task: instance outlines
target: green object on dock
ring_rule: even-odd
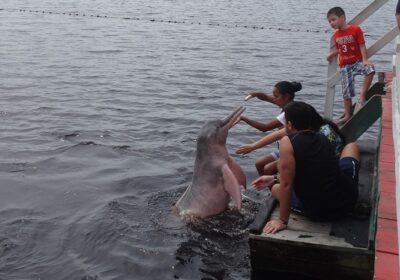
[[[385,95],[385,89],[384,91],[385,85],[385,83],[383,82],[376,82],[368,91],[366,97],[367,100],[369,100],[372,96],[377,95]]]
[[[364,105],[358,112],[354,114],[352,118],[347,122],[345,124],[341,129],[341,131],[345,137],[347,143],[356,141],[368,128],[374,124],[376,120],[380,118],[382,114],[382,103],[380,95],[373,95]]]
[[[385,89],[385,83],[383,82],[376,82],[368,91],[366,95],[366,101],[368,101],[372,96],[379,95],[384,95],[386,94]],[[356,103],[352,105],[352,112],[354,112],[355,107]],[[344,114],[342,114],[340,118],[343,118],[344,116]]]

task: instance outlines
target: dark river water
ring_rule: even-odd
[[[247,90],[256,89],[270,92],[274,84],[281,80],[300,80],[304,86],[297,99],[309,102],[323,112],[327,66],[325,59],[331,30],[324,16],[333,3],[328,0],[251,0],[247,1],[141,0],[2,0],[0,6],[0,279],[251,279],[247,226],[253,220],[257,202],[246,201],[241,212],[231,211],[198,224],[186,224],[171,212],[171,206],[190,183],[193,169],[197,131],[207,119],[224,117],[241,104]],[[242,123],[231,129],[227,149],[247,173],[249,181],[255,178],[254,159],[275,147],[267,147],[241,158],[233,153],[238,146],[259,139],[263,134]],[[396,1],[392,0],[362,25],[369,46],[382,33],[395,25],[394,10]],[[246,102],[246,116],[267,121],[278,114],[278,108],[256,100]],[[393,42],[372,59],[378,71],[390,71]],[[364,0],[338,1],[334,4],[344,7],[350,18],[367,5]],[[338,86],[335,110],[335,117],[341,112],[341,100]],[[374,130],[365,137],[377,136]]]

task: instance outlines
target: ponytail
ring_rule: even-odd
[[[302,86],[300,82],[292,81],[280,81],[282,82],[278,82],[275,86],[282,95],[289,95],[290,99],[293,100],[295,96],[295,92],[300,91],[302,88]]]

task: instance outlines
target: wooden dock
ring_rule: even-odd
[[[391,84],[393,77],[393,73],[385,73],[386,88],[388,89],[386,95],[382,97],[382,105],[383,109],[382,118],[381,150],[379,158],[379,195],[377,223],[376,246],[376,258],[374,279],[384,280],[393,279],[393,280],[400,279],[399,274],[399,259],[398,232],[396,208],[396,184],[395,171],[396,165],[395,160],[395,148],[393,138],[393,128],[392,95]]]
[[[347,279],[367,279],[394,280],[399,279],[398,233],[396,203],[395,145],[393,139],[392,104],[392,95],[390,90],[386,90],[386,94],[370,95],[370,107],[365,107],[364,111],[373,110],[380,113],[381,117],[379,124],[380,132],[377,141],[358,141],[361,148],[361,163],[358,206],[349,217],[330,223],[315,223],[292,211],[290,217],[288,229],[278,233],[266,235],[251,228],[249,240],[251,255],[252,279],[264,279],[268,274],[283,279]],[[358,122],[362,119],[371,124],[376,120],[376,115],[360,111],[354,117],[357,129],[353,129],[351,123],[347,125],[346,134],[350,133],[350,138],[355,140],[366,130],[359,128],[369,126]],[[392,78],[391,73],[385,73],[385,83],[389,84]],[[270,216],[278,217],[280,208],[275,208]],[[272,202],[266,208],[271,209]],[[374,116],[367,120],[367,115]]]
[[[250,234],[249,238],[252,274],[254,279],[263,279],[259,275],[267,275],[272,274],[283,279],[303,279],[346,279],[372,279],[374,271],[375,251],[375,230],[377,182],[375,174],[377,174],[378,144],[368,145],[365,142],[362,146],[359,192],[360,190],[359,207],[352,215],[338,221],[324,223],[311,221],[292,211],[290,216],[288,229],[274,234]],[[280,216],[278,207],[272,212],[272,218]]]

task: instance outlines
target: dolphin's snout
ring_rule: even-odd
[[[240,106],[231,114],[226,118],[223,121],[223,126],[224,126],[228,125],[229,127],[230,128],[239,116],[244,112],[246,108],[244,106]]]

